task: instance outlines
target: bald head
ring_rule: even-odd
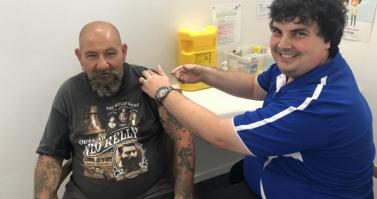
[[[121,45],[122,44],[119,32],[115,26],[110,23],[103,21],[95,21],[89,23],[84,26],[80,32],[79,41],[80,48],[82,48],[85,43],[87,42],[96,41],[100,38],[111,40]]]
[[[96,21],[88,24],[83,27],[80,33],[79,42],[80,47],[75,49],[75,53],[81,65],[82,69],[84,69],[87,75],[93,91],[97,92],[99,97],[109,97],[114,95],[119,90],[123,74],[123,66],[125,62],[127,51],[127,45],[122,43],[119,33],[116,27],[108,22],[100,21]]]

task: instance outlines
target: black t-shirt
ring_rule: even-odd
[[[85,73],[81,73],[67,80],[60,88],[54,100],[51,112],[43,136],[36,153],[58,156],[67,159],[72,157],[73,171],[70,184],[88,198],[103,198],[114,199],[135,198],[158,192],[165,193],[172,190],[170,166],[172,162],[169,154],[167,137],[160,123],[157,102],[142,91],[138,80],[144,67],[136,66],[125,63],[121,88],[115,96],[110,98],[100,98],[91,89]]]

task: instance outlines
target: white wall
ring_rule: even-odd
[[[377,94],[376,90],[377,76],[377,15],[375,15],[375,21],[370,40],[368,43],[355,42],[347,40],[342,40],[340,47],[341,52],[351,66],[357,80],[359,87],[366,98],[371,108],[374,120],[373,124],[374,132],[374,142],[377,143]]]
[[[374,120],[373,122],[374,136],[374,142],[376,146],[377,140],[377,94],[376,89],[377,77],[376,79],[377,71],[377,15],[375,15],[374,21],[374,25],[370,41],[367,43],[354,42],[345,40],[343,40],[340,46],[341,51],[351,66],[354,73],[358,82],[359,87],[366,98],[371,108]],[[377,186],[375,178],[374,181],[374,197],[377,198]],[[375,159],[376,162],[376,156]]]
[[[176,29],[183,26],[198,26],[210,23],[210,6],[217,3],[234,2],[230,0],[107,0],[67,0],[63,1],[49,0],[1,0],[0,5],[0,98],[1,109],[0,116],[0,155],[2,163],[0,169],[0,198],[24,199],[32,197],[33,175],[34,166],[37,156],[34,152],[42,134],[56,90],[64,80],[80,71],[80,67],[74,55],[74,49],[78,43],[78,34],[82,26],[91,20],[105,20],[114,23],[119,29],[124,41],[129,45],[128,62],[151,66],[162,64],[168,72],[176,65],[177,55]],[[373,110],[376,119],[377,97],[372,86],[377,82],[373,77],[376,73],[377,31],[375,26],[370,44],[363,44],[352,42],[343,42],[341,46],[346,57],[353,66],[356,76]],[[266,43],[269,34],[267,21],[255,21],[256,0],[239,0],[242,4],[242,43]],[[374,120],[374,127],[377,127]]]

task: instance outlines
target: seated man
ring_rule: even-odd
[[[126,63],[127,44],[122,44],[118,30],[110,23],[99,21],[87,24],[81,31],[79,39],[80,47],[75,52],[84,72],[70,78],[61,86],[56,95],[45,131],[37,151],[39,155],[35,171],[35,198],[40,199],[44,198],[53,199],[57,198],[57,190],[62,167],[62,160],[72,158],[72,167],[73,173],[66,187],[63,199],[92,199],[97,198],[101,199],[162,198],[193,198],[194,152],[191,133],[187,131],[160,105],[155,100],[144,94],[138,81],[142,71],[147,68]],[[169,165],[174,162],[174,169]],[[174,181],[172,168],[174,170]]]

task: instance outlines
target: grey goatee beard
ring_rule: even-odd
[[[88,75],[89,82],[93,91],[97,93],[97,94],[100,98],[109,97],[113,96],[114,95],[118,92],[122,82],[123,71],[121,72],[112,69],[108,69],[106,70],[94,70],[92,74]],[[113,76],[113,80],[109,83],[104,83],[100,81],[100,76],[102,75],[109,75]]]

